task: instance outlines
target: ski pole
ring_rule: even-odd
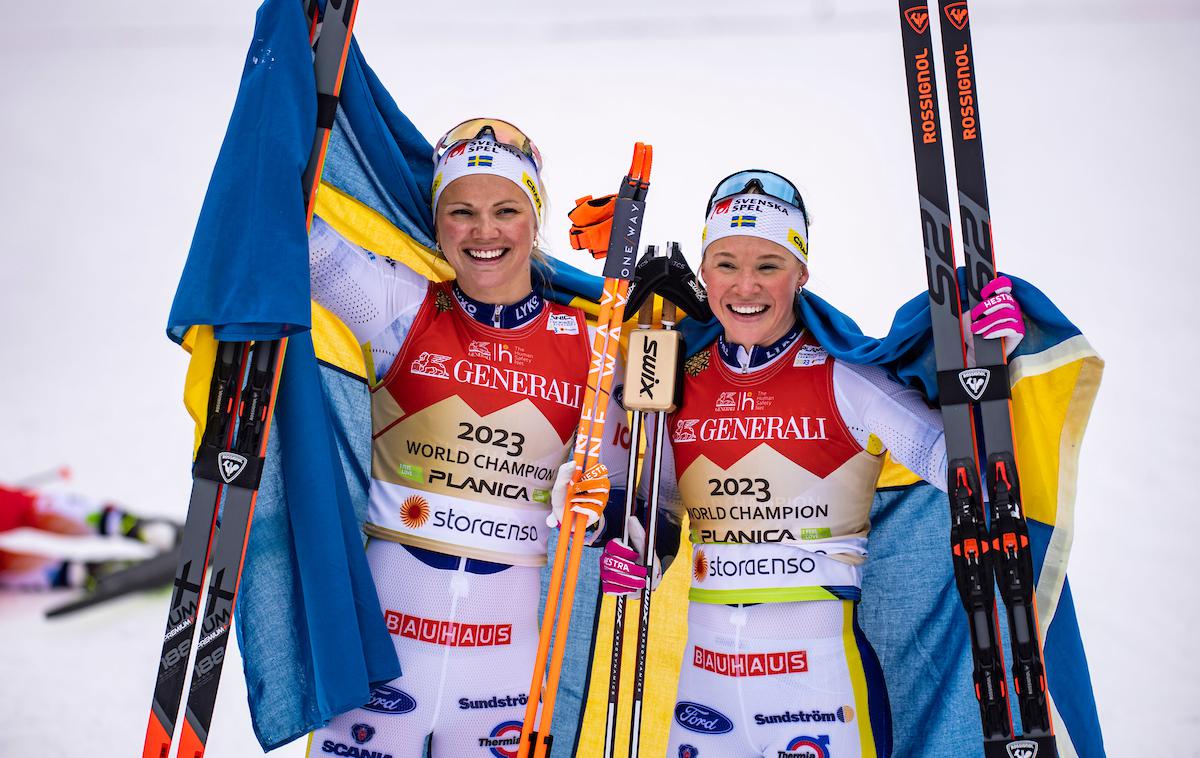
[[[627,600],[626,595],[618,595],[615,599],[609,687],[605,729],[604,758],[613,758],[615,750],[616,722],[618,709],[623,649],[624,625]],[[638,451],[644,413],[631,407],[626,399],[625,408],[631,411],[630,444],[627,472],[625,505],[621,527],[621,539],[628,542],[627,524],[635,511],[637,487]],[[646,298],[639,311],[638,332],[651,328],[653,318],[653,295]],[[625,384],[626,392],[634,386],[629,380],[628,367],[633,365],[633,351],[636,337],[631,336],[629,359]],[[647,255],[653,254],[656,248],[649,246]]]
[[[652,161],[652,147],[639,142],[635,146],[629,174],[624,179],[615,205],[613,228],[604,269],[605,279],[579,429],[575,440],[573,481],[577,481],[586,468],[598,461],[622,328],[628,287],[639,245]],[[586,519],[581,522],[570,508],[564,512],[544,611],[518,753],[518,758],[546,758],[552,743],[551,725],[586,529]],[[539,721],[537,692],[542,691],[543,674],[546,678]],[[557,644],[551,647],[552,634]]]
[[[62,465],[30,474],[14,482],[13,486],[20,489],[33,489],[57,481],[69,481],[72,475],[70,467],[66,465]]]
[[[643,342],[640,369],[636,378],[638,391],[635,395],[644,402],[647,410],[654,410],[654,444],[648,467],[649,480],[643,565],[647,573],[640,594],[640,606],[633,699],[631,710],[629,756],[638,758],[639,751],[650,621],[651,597],[658,515],[658,505],[667,416],[677,406],[678,371],[682,352],[681,335],[675,330],[676,306],[668,300],[663,300],[662,329],[639,334]]]

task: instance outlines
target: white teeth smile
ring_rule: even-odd
[[[498,258],[505,252],[506,248],[498,248],[496,249],[466,249],[465,252],[473,258],[481,260],[486,260]]]
[[[741,315],[754,315],[762,312],[766,310],[767,306],[763,305],[729,305],[730,309]]]

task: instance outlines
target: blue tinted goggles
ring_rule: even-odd
[[[705,213],[706,219],[711,212],[715,203],[726,198],[741,194],[761,194],[769,196],[799,208],[807,221],[807,213],[802,198],[797,188],[785,177],[770,171],[755,169],[738,171],[719,182],[710,196]]]

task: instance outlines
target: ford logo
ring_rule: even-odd
[[[414,699],[406,693],[394,687],[384,685],[376,688],[372,691],[370,701],[361,707],[365,710],[386,714],[403,714],[413,711],[417,705]]]
[[[681,701],[675,707],[675,719],[684,728],[694,732],[706,734],[721,734],[729,732],[734,728],[731,720],[716,710],[693,702]]]

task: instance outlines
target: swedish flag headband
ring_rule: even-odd
[[[752,236],[776,243],[798,258],[803,264],[808,265],[808,241],[807,226],[803,212],[797,207],[769,195],[754,193],[747,193],[728,197],[714,203],[706,221],[703,237],[702,251],[717,240],[732,236]]]
[[[492,174],[508,179],[521,188],[529,199],[540,225],[542,219],[544,202],[543,191],[536,164],[520,151],[508,145],[485,136],[474,140],[460,142],[444,152],[438,160],[432,187],[432,199],[435,212],[440,195],[450,183],[464,176],[475,174]]]

